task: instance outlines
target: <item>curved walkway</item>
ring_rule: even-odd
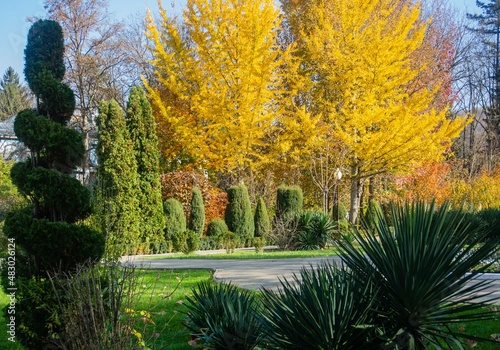
[[[263,287],[269,289],[277,290],[280,285],[279,280],[285,278],[291,281],[293,274],[299,274],[302,268],[311,266],[316,267],[324,262],[336,263],[340,262],[340,258],[336,256],[331,257],[309,258],[265,259],[222,259],[218,260],[202,259],[180,259],[170,258],[160,259],[161,255],[156,255],[152,260],[152,256],[128,256],[122,258],[122,262],[128,262],[139,267],[157,269],[208,269],[214,271],[214,279],[221,282],[230,282],[244,288],[257,290]],[[480,279],[487,279],[492,281],[488,288],[478,296],[491,294],[487,298],[495,297],[495,304],[500,304],[500,274],[486,274]]]

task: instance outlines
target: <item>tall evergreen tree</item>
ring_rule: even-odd
[[[20,83],[19,77],[12,67],[9,67],[4,74],[1,82],[0,83],[0,121],[4,120],[15,115],[22,110],[30,107],[30,101],[28,89]]]
[[[138,194],[139,198],[139,206],[141,214],[141,240],[144,242],[158,242],[163,240],[163,231],[165,224],[165,219],[163,213],[159,164],[158,138],[156,132],[156,125],[150,104],[146,97],[144,90],[141,87],[137,86],[132,88],[128,102],[126,124],[133,146],[137,169],[140,193]]]
[[[108,242],[113,254],[122,254],[126,248],[130,248],[139,243],[139,225],[140,221],[138,176],[137,175],[137,165],[132,142],[127,131],[124,113],[116,101],[112,100],[108,102],[102,102],[99,107],[98,126],[98,141],[97,148],[98,162],[99,204],[103,211],[101,216],[103,228],[108,235]]]
[[[84,153],[83,140],[79,133],[66,127],[67,122],[73,113],[74,101],[73,93],[65,84],[61,83],[64,73],[62,37],[62,30],[56,21],[39,20],[30,27],[25,53],[26,57],[25,69],[27,81],[38,100],[37,110],[26,109],[18,113],[14,126],[16,135],[30,150],[30,158],[25,162],[16,163],[11,170],[12,181],[30,203],[28,207],[7,213],[3,232],[20,248],[16,257],[16,318],[23,327],[18,327],[16,335],[28,349],[42,349],[53,338],[49,332],[57,333],[59,325],[53,323],[56,303],[53,299],[53,291],[47,279],[49,273],[56,271],[70,274],[77,265],[89,261],[98,261],[103,254],[105,240],[103,235],[79,223],[90,214],[90,192],[70,174],[81,162]],[[4,278],[4,287],[13,287],[9,280]]]
[[[192,190],[191,208],[189,222],[189,229],[196,233],[202,237],[205,224],[205,211],[204,207],[203,198],[200,189],[195,186]]]
[[[238,235],[243,242],[247,241],[254,237],[254,222],[251,209],[251,205],[247,188],[244,184],[239,184],[241,185],[233,186],[227,190],[229,203],[226,208],[225,219],[227,225],[230,231]]]

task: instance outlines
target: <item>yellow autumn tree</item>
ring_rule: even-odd
[[[300,41],[304,70],[314,85],[305,93],[312,113],[321,113],[324,122],[332,130],[331,135],[342,142],[347,149],[347,155],[343,161],[349,171],[347,175],[351,182],[351,201],[350,218],[354,223],[358,217],[359,203],[364,180],[377,174],[403,170],[419,162],[439,159],[449,147],[452,140],[457,137],[464,124],[462,119],[451,121],[446,118],[447,107],[437,110],[432,108],[437,89],[423,85],[419,90],[409,89],[416,77],[425,67],[425,62],[411,62],[411,56],[422,44],[426,26],[419,20],[420,6],[409,1],[389,0],[330,0],[316,1],[310,5],[304,17],[307,21],[307,26],[300,26],[293,32],[294,40]]]
[[[150,14],[147,19],[147,35],[151,41],[156,81],[152,83],[145,81],[146,88],[156,112],[164,154],[171,160],[189,159],[194,165],[212,170],[236,172],[239,178],[241,173],[269,162],[278,153],[291,154],[296,143],[285,138],[285,124],[294,127],[290,120],[301,125],[311,124],[308,114],[298,112],[298,117],[292,120],[293,106],[289,97],[290,87],[284,89],[288,68],[294,66],[289,50],[282,50],[277,43],[278,30],[280,25],[279,11],[272,0],[188,0],[182,23],[175,22],[160,5],[161,23],[157,25]],[[283,143],[275,148],[277,140]]]

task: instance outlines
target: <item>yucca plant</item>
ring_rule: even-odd
[[[266,347],[273,349],[367,349],[371,347],[370,330],[366,325],[372,323],[372,304],[376,298],[375,284],[369,279],[360,279],[359,276],[344,268],[333,265],[323,264],[316,269],[310,268],[301,270],[300,277],[294,274],[292,283],[285,279],[281,280],[281,287],[278,293],[264,289],[264,306],[263,321],[266,338]]]
[[[354,232],[361,249],[357,249],[347,240],[339,242],[343,262],[356,273],[375,279],[380,289],[375,305],[379,316],[376,324],[383,337],[386,347],[398,349],[422,349],[432,345],[436,348],[456,346],[462,348],[460,339],[466,338],[479,340],[472,336],[455,333],[447,326],[452,323],[482,319],[486,319],[495,315],[481,310],[487,301],[477,301],[475,294],[484,290],[487,286],[487,281],[473,280],[475,274],[483,272],[487,266],[476,268],[480,262],[500,248],[498,240],[485,239],[486,232],[471,232],[463,221],[465,216],[459,211],[450,211],[446,204],[437,209],[434,204],[427,205],[421,202],[399,206],[393,205],[391,211],[394,228],[390,228],[381,212],[377,212],[376,229],[365,223],[363,234],[354,228]]]
[[[253,293],[247,290],[242,290],[231,284],[219,284],[211,282],[200,282],[193,290],[193,297],[187,297],[186,305],[188,320],[186,326],[202,345],[204,349],[223,349],[246,350],[254,349],[259,343],[262,337],[260,320],[258,316],[260,312],[260,307]]]
[[[335,232],[336,225],[327,214],[322,212],[310,211],[305,211],[298,218],[298,230],[296,246],[298,250],[308,250],[323,249],[327,244],[329,238],[332,237],[334,230]]]

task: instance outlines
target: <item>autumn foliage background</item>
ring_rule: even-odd
[[[245,0],[189,0],[181,18],[173,15],[159,3],[160,18],[149,13],[146,24],[153,78],[143,80],[156,117],[165,173],[162,184],[172,186],[164,191],[164,196],[175,196],[188,206],[188,186],[182,177],[200,178],[204,172],[213,186],[224,190],[242,181],[248,186],[253,205],[263,196],[269,209],[275,206],[275,190],[280,184],[299,185],[304,189],[306,206],[329,211],[339,195],[339,200],[350,207],[349,217],[355,222],[371,198],[382,202],[403,199],[450,201],[459,206],[465,202],[476,208],[496,205],[476,191],[464,190],[496,181],[495,172],[481,170],[471,175],[463,171],[464,163],[458,156],[461,145],[457,140],[471,120],[469,115],[451,113],[455,97],[453,69],[460,32],[443,1],[410,2],[403,0],[303,1],[282,0],[278,6],[273,0],[256,2]],[[218,199],[212,214],[220,218],[224,201]],[[340,182],[334,175],[337,168],[344,174]],[[207,203],[213,199],[205,189],[204,198]]]
[[[498,148],[487,150],[488,130],[480,131],[485,109],[463,95],[466,73],[464,63],[477,57],[478,53],[463,51],[475,45],[481,51],[481,38],[475,37],[466,42],[468,30],[445,0],[425,0],[418,2],[403,0],[260,0],[188,0],[182,10],[169,8],[162,0],[138,23],[116,23],[106,16],[106,0],[77,1],[78,6],[57,0],[46,1],[49,17],[60,21],[65,33],[69,84],[76,93],[78,108],[82,113],[77,124],[83,131],[87,147],[92,131],[91,112],[100,100],[114,98],[124,108],[129,86],[142,82],[153,110],[159,143],[163,200],[173,197],[184,203],[185,214],[189,214],[191,187],[198,186],[204,198],[207,224],[214,218],[223,218],[226,202],[225,191],[233,185],[246,183],[253,208],[262,197],[271,215],[275,207],[277,188],[281,185],[298,185],[303,189],[305,208],[331,212],[334,204],[341,202],[350,209],[349,217],[354,221],[363,214],[371,198],[383,203],[395,200],[414,199],[450,201],[456,206],[465,205],[472,210],[498,206],[499,171]],[[95,25],[86,27],[83,20],[93,18]],[[343,173],[340,182],[336,177],[337,168]],[[94,36],[101,41],[90,40]]]

